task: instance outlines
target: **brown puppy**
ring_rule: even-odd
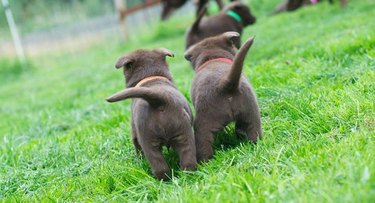
[[[173,57],[173,54],[168,50],[162,48],[153,50],[138,50],[121,57],[116,64],[116,68],[124,68],[124,73],[126,81],[126,89],[115,94],[107,99],[108,102],[114,102],[130,98],[132,98],[132,140],[137,152],[142,151],[151,166],[153,174],[159,179],[168,179],[171,174],[170,169],[163,157],[161,149],[163,145],[172,146],[177,152],[180,159],[180,167],[184,170],[196,170],[196,155],[192,125],[193,117],[188,104],[184,96],[179,92],[174,84],[165,59],[167,55]]]
[[[187,0],[161,0],[163,9],[162,7],[161,19],[164,20],[168,19],[173,12],[177,9],[181,7],[185,4]]]
[[[164,20],[168,19],[173,12],[177,9],[183,6],[187,1],[188,0],[161,0],[161,1],[163,5],[161,19]],[[209,0],[198,0],[197,3],[197,16],[199,12],[203,7],[203,6],[207,4]],[[221,10],[223,8],[223,4],[222,0],[215,0]]]
[[[190,61],[196,74],[192,84],[191,93],[193,104],[196,110],[196,116],[194,121],[195,137],[198,162],[206,161],[212,157],[213,153],[212,145],[214,138],[214,133],[222,129],[229,123],[234,121],[237,136],[245,136],[247,140],[255,142],[262,137],[262,133],[260,115],[255,95],[247,79],[241,74],[245,57],[253,42],[253,38],[249,39],[240,49],[237,53],[233,42],[240,37],[239,33],[233,32],[226,32],[224,34],[206,39],[191,47],[185,54],[185,58]]]
[[[237,2],[232,2],[225,6],[223,10],[218,14],[213,16],[205,17],[204,16],[206,12],[206,7],[202,9],[197,19],[191,27],[187,30],[186,35],[186,44],[185,48],[188,49],[191,45],[195,44],[204,39],[208,37],[215,36],[229,31],[233,31],[237,32],[241,34],[244,27],[245,27],[256,22],[256,18],[251,13],[249,7],[244,4],[240,2],[236,1]],[[238,49],[240,46],[240,38],[234,43]]]
[[[287,0],[287,1],[278,6],[273,12],[272,14],[275,14],[286,11],[292,11],[296,10],[301,7],[305,5],[309,5],[318,3],[322,1],[323,0]],[[340,0],[341,7],[345,7],[347,4],[347,0]],[[329,0],[329,3],[333,4],[333,0]]]

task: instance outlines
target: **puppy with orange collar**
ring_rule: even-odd
[[[185,98],[178,90],[174,84],[166,62],[166,56],[173,57],[173,53],[165,49],[161,48],[152,50],[137,50],[122,57],[116,62],[116,68],[123,68],[124,74],[126,81],[126,89],[115,94],[107,99],[108,102],[116,102],[126,99],[133,98],[131,110],[132,114],[132,140],[137,152],[143,152],[151,167],[153,174],[159,179],[169,179],[171,175],[171,171],[162,154],[162,145],[170,146],[175,149],[179,156],[181,169],[186,170],[196,170],[196,152],[192,127],[193,116]]]

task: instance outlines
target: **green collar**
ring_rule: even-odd
[[[225,13],[228,15],[234,18],[236,21],[241,22],[242,20],[239,14],[232,10],[229,10]]]

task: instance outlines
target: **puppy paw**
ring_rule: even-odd
[[[172,176],[171,175],[171,171],[167,170],[169,171],[165,171],[161,170],[162,171],[154,171],[153,173],[155,177],[159,180],[170,180]]]
[[[181,164],[180,168],[184,171],[196,171],[197,169],[197,164],[195,163],[188,163],[184,164]]]

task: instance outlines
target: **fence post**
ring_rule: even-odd
[[[124,36],[125,40],[128,40],[128,33],[129,35],[127,28],[126,20],[127,14],[127,0],[114,0],[114,3],[119,16],[119,21],[120,29],[122,33]]]
[[[2,0],[3,8],[4,6],[5,13],[7,20],[11,33],[16,50],[19,61],[24,65],[25,65],[25,57],[23,48],[21,42],[16,26],[11,9],[10,8],[8,0]]]

